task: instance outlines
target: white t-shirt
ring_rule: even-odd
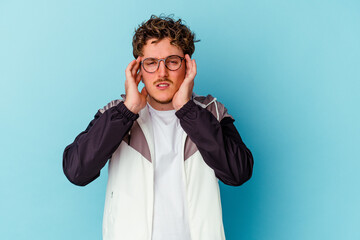
[[[179,119],[175,115],[176,110],[164,111],[159,111],[154,109],[148,104],[149,111],[151,118],[153,127],[155,152],[155,158],[153,162],[154,166],[154,207],[152,240],[191,240],[190,235],[188,219],[185,202],[185,192],[183,175],[182,171],[183,165],[182,152],[182,139],[184,132],[180,125]]]

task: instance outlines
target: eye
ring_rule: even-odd
[[[157,61],[154,59],[146,59],[144,62],[144,64],[148,66],[152,66],[157,64]]]
[[[176,65],[180,63],[180,58],[176,56],[172,56],[171,58],[170,56],[167,60],[167,64]]]

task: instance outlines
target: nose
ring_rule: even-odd
[[[163,78],[168,76],[168,70],[165,65],[165,62],[164,61],[160,61],[159,64],[158,72],[159,78]]]

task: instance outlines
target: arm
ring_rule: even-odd
[[[213,169],[217,178],[227,185],[238,186],[249,180],[252,175],[253,163],[253,158],[250,151],[243,142],[238,132],[233,124],[234,120],[230,117],[224,117],[220,122],[214,117],[212,113],[207,110],[200,107],[190,100],[182,108],[175,113],[180,120],[181,126],[198,148],[206,164]]]
[[[113,153],[119,146],[123,138],[128,132],[132,126],[134,121],[139,117],[138,112],[146,106],[146,99],[147,93],[144,87],[140,94],[138,90],[138,86],[141,79],[141,73],[138,73],[140,65],[140,58],[130,62],[125,71],[126,78],[125,85],[126,97],[125,102],[121,102],[115,106],[109,105],[107,110],[98,112],[90,123],[86,130],[78,135],[72,144],[66,147],[63,156],[63,169],[65,174],[69,181],[79,186],[83,186],[89,183],[95,179],[100,175],[100,171],[104,166]]]
[[[138,114],[134,114],[126,108],[123,102],[120,102],[119,104],[110,108],[102,113],[99,110],[92,121],[91,121],[86,130],[79,134],[76,138],[73,143],[67,146],[64,151],[63,158],[63,170],[69,181],[76,185],[83,186],[89,183],[95,179],[100,175],[100,171],[120,144],[123,138],[128,132],[136,119],[138,118]]]

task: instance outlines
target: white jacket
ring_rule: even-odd
[[[66,177],[73,183],[80,186],[84,186],[100,176],[100,171],[110,159],[108,173],[108,179],[103,220],[103,240],[151,240],[152,232],[154,188],[154,168],[152,162],[154,158],[154,141],[150,116],[146,107],[138,115],[129,111],[121,100],[114,100],[99,110],[85,131],[79,134],[72,143],[65,148],[63,159],[63,167]],[[253,162],[252,154],[243,142],[233,123],[233,119],[227,112],[226,108],[214,98],[209,95],[205,97],[194,95],[192,100],[183,106],[176,114],[185,133],[182,140],[183,156],[184,162],[182,169],[186,199],[185,205],[187,209],[190,232],[192,240],[225,240],[218,180],[233,186],[238,186],[249,180],[252,174]]]
[[[131,141],[138,141],[135,137],[145,137],[150,153],[150,158],[149,160],[124,141],[120,145],[113,155],[109,163],[108,178],[103,223],[103,240],[151,240],[152,232],[154,187],[154,168],[151,161],[154,157],[154,141],[152,131],[151,119],[147,107],[140,112],[136,125],[131,128],[132,136]],[[199,151],[193,149],[190,156],[185,156],[185,143],[187,135],[183,136],[182,143],[184,163],[182,170],[187,201],[185,205],[188,209],[190,233],[193,240],[225,240],[222,218],[222,213],[220,195],[218,180],[213,171],[204,161]],[[189,146],[187,150],[191,151],[190,147],[194,148],[196,146]],[[142,131],[144,136],[140,136]]]

